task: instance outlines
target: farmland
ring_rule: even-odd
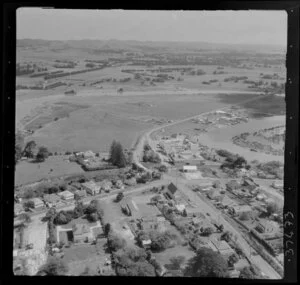
[[[282,276],[282,263],[278,261],[282,250],[282,204],[285,125],[285,70],[283,53],[251,50],[243,51],[234,46],[229,49],[196,47],[192,44],[161,45],[111,41],[106,44],[100,41],[48,41],[20,40],[17,49],[16,129],[24,141],[16,161],[15,181],[18,216],[25,213],[32,217],[31,225],[38,225],[43,217],[49,236],[44,252],[51,256],[62,254],[61,261],[68,265],[68,275],[96,275],[183,276],[190,260],[197,255],[197,250],[205,248],[221,260],[231,277],[241,273],[243,268],[236,270],[229,259],[235,258],[245,267],[254,265],[261,268],[255,277],[265,276],[278,279]],[[239,220],[240,215],[244,217],[250,210],[253,214],[249,219]],[[263,242],[266,230],[272,241]],[[252,252],[256,252],[256,258],[250,259]],[[261,233],[252,232],[258,227]],[[244,230],[249,226],[251,233]]]

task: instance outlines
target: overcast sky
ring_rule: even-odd
[[[94,39],[111,39],[128,40],[151,41],[194,41],[218,43],[249,44],[271,44],[285,46],[287,41],[287,15],[285,11],[142,11],[108,10],[74,10],[30,8],[20,8],[17,12],[17,39],[27,38],[55,40]]]

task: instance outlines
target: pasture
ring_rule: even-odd
[[[82,173],[84,172],[78,164],[74,162],[69,162],[68,157],[66,156],[51,156],[42,163],[38,163],[25,161],[21,161],[16,165],[15,176],[15,185],[21,185],[33,182],[38,181],[47,177],[49,178],[54,177],[61,175],[66,175],[76,173]]]

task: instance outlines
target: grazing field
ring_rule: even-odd
[[[60,110],[53,111],[47,116],[43,113],[32,120],[29,126],[38,126],[48,123],[43,127],[39,128],[35,133],[27,138],[27,140],[34,140],[40,145],[45,145],[51,152],[80,151],[90,149],[96,152],[103,151],[107,151],[113,139],[119,140],[125,148],[129,148],[133,142],[142,131],[152,128],[159,121],[166,122],[169,120],[177,120],[226,106],[227,105],[219,100],[219,95],[213,94],[201,94],[197,95],[174,95],[130,96],[123,97],[117,96],[77,96],[70,98],[61,99],[55,103],[56,99],[52,101],[52,106],[59,104],[55,108]],[[245,98],[251,98],[252,94],[244,94],[240,98],[235,96],[235,101],[238,102]],[[61,118],[56,121],[55,118]]]
[[[40,180],[46,177],[53,177],[61,175],[65,175],[75,173],[79,173],[84,172],[78,164],[74,162],[69,162],[67,156],[53,156],[48,158],[45,162],[41,163],[30,162],[24,161],[19,162],[16,166],[15,175],[15,185],[19,185],[28,183]]]

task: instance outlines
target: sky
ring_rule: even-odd
[[[18,8],[17,13],[17,39],[27,38],[53,40],[69,40],[94,39],[107,40],[111,39],[149,41],[176,41],[242,44],[266,44],[286,46],[287,40],[287,13],[283,11],[176,11],[169,10],[165,11],[111,10],[81,10],[59,9],[25,8]]]

